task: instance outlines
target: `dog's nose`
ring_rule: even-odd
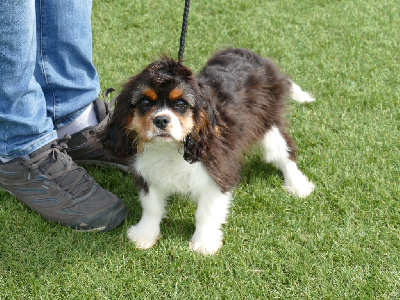
[[[164,129],[167,127],[170,122],[170,118],[167,116],[158,116],[154,118],[153,122],[156,127],[163,130]]]

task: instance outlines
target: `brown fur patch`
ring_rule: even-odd
[[[175,88],[170,92],[168,97],[170,101],[175,101],[180,98],[181,98],[183,94],[182,90],[178,88]]]
[[[158,99],[157,93],[154,90],[150,88],[147,88],[142,91],[143,95],[144,95],[150,100],[154,101]]]
[[[194,127],[195,127],[193,117],[193,113],[190,111],[189,111],[183,116],[177,115],[178,118],[181,126],[182,132],[182,138],[185,138],[187,134],[191,133],[192,132]]]
[[[215,132],[218,137],[221,135],[221,130],[220,132],[219,126],[215,126],[214,128]]]
[[[126,121],[124,128],[125,130],[125,134],[128,135],[132,129],[131,130],[133,116],[132,115],[131,113],[127,119],[127,123]]]
[[[128,129],[127,130],[136,132],[138,136],[137,152],[140,153],[143,151],[144,144],[148,142],[149,142],[147,135],[147,134],[151,129],[153,124],[151,115],[155,108],[153,108],[153,109],[143,116],[138,115],[140,114],[135,114],[135,115],[131,120],[130,124],[126,127]]]
[[[198,133],[199,132],[203,130],[206,127],[208,118],[205,113],[206,112],[200,111],[199,110],[198,116],[199,114],[199,119],[197,123],[194,125]]]

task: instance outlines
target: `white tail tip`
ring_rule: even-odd
[[[317,99],[314,98],[308,93],[302,90],[296,83],[292,82],[291,90],[291,94],[290,97],[294,100],[299,103],[308,103],[313,102]]]

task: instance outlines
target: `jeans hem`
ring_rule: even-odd
[[[57,135],[56,131],[53,131],[35,140],[27,146],[21,150],[14,151],[7,155],[0,155],[2,157],[8,159],[13,159],[17,157],[28,155],[39,149],[45,145],[53,141],[57,140]]]

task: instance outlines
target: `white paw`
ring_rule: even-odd
[[[302,198],[306,197],[312,193],[315,187],[313,183],[311,182],[304,175],[301,177],[299,177],[294,180],[289,182],[285,182],[285,189],[295,196],[301,197]]]
[[[202,234],[198,234],[196,231],[192,238],[189,244],[189,248],[194,251],[201,254],[206,255],[211,255],[216,253],[222,246],[222,233],[220,230],[216,230],[214,233]]]
[[[154,228],[149,228],[138,223],[138,224],[130,227],[127,232],[128,237],[131,241],[135,243],[136,247],[140,249],[147,249],[153,246],[157,241],[160,235],[159,229],[154,230]]]

